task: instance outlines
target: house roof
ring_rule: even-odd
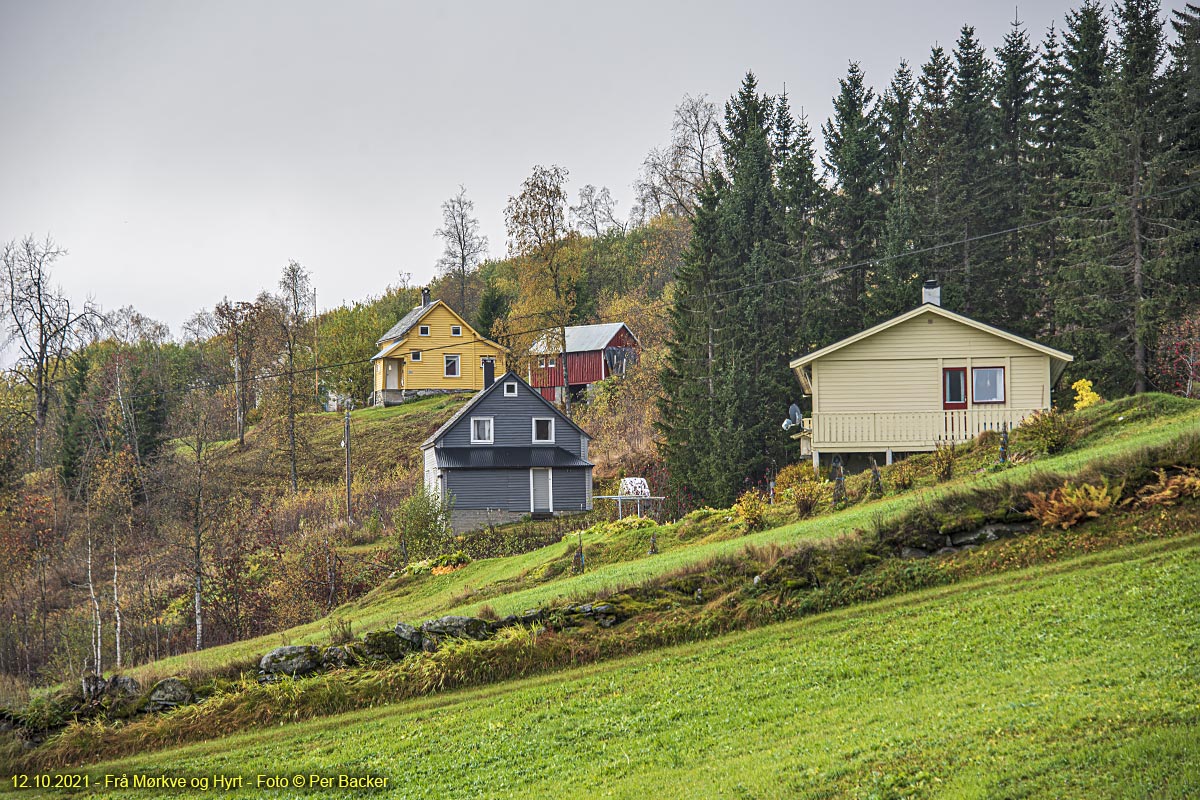
[[[563,351],[568,353],[585,352],[604,349],[621,330],[625,329],[634,340],[639,341],[625,323],[617,322],[565,327],[566,345]],[[550,333],[538,339],[531,348],[531,353],[538,354],[555,353],[560,352],[550,346]]]
[[[593,465],[561,447],[531,446],[505,446],[501,447],[448,447],[435,449],[438,468],[469,469],[487,469],[549,467],[587,467]]]
[[[411,329],[417,325],[421,319],[439,305],[443,307],[466,328],[470,330],[480,341],[488,342],[499,348],[499,344],[482,336],[451,307],[440,299],[432,301],[428,306],[418,305],[406,314],[381,337],[377,341],[377,346],[382,346],[381,350],[374,356],[372,360],[384,357],[390,349],[390,345],[384,347],[384,343],[393,343],[405,337]]]
[[[562,420],[588,439],[594,438],[564,414],[557,408],[543,397],[540,392],[533,388],[517,374],[511,370],[497,378],[491,386],[478,392],[441,426],[422,443],[421,448],[426,449],[430,447],[485,398],[492,392],[497,390],[503,383],[515,381],[524,386],[533,396],[550,410],[557,418]]]
[[[1056,380],[1066,365],[1074,360],[1073,356],[1064,352],[986,324],[930,303],[926,303],[903,314],[869,328],[859,333],[812,352],[789,362],[789,366],[794,370],[798,370],[816,360],[857,342],[875,335],[894,326],[927,313],[932,313],[1026,347],[1049,356],[1052,362],[1056,362],[1052,377]]]
[[[402,338],[417,324],[419,320],[432,310],[441,300],[431,302],[428,306],[418,305],[408,312],[379,339],[377,340],[377,344]],[[383,351],[376,358],[382,356]]]

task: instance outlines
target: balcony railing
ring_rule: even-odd
[[[845,447],[851,445],[880,449],[931,448],[940,443],[965,442],[988,430],[999,430],[1006,425],[1010,430],[1037,409],[986,408],[965,410],[917,412],[819,412],[804,421],[805,431],[811,431],[812,448],[820,450],[824,447]]]

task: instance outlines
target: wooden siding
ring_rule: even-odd
[[[1027,347],[953,320],[927,312],[832,353],[827,357],[842,360],[883,360],[919,357],[963,358],[974,357],[1027,356],[1036,352]]]
[[[450,447],[529,446],[534,444],[532,437],[532,418],[537,417],[555,417],[555,445],[582,457],[581,435],[558,411],[549,409],[531,393],[530,389],[519,383],[517,397],[505,397],[502,387],[490,393],[444,434],[437,442],[437,447]],[[470,443],[470,417],[493,416],[493,445]]]
[[[497,509],[525,513],[530,511],[530,470],[526,468],[513,469],[467,470],[448,470],[446,474],[447,490],[454,498],[454,509]],[[560,468],[552,469],[554,511],[578,512],[590,508],[591,482],[591,468],[578,467]]]
[[[602,350],[567,354],[568,377],[571,385],[591,384],[606,378],[605,364]],[[530,373],[530,384],[535,387],[556,387],[562,385],[561,356],[555,356],[556,367],[539,367],[538,363],[544,356],[534,356]]]
[[[424,484],[427,491],[432,492],[436,491],[438,473],[435,449],[431,447],[424,450],[423,456],[424,466]]]
[[[400,388],[413,391],[422,389],[469,390],[476,391],[483,388],[482,358],[491,357],[496,360],[495,374],[498,378],[508,369],[503,349],[483,339],[444,304],[436,304],[404,338],[394,343],[387,357],[376,360],[375,379],[375,391],[383,391],[386,372],[385,364],[392,363],[400,370]],[[444,372],[444,357],[447,353],[460,355],[460,373],[458,377],[445,377]],[[422,360],[415,362],[408,356],[415,350],[422,350]],[[462,336],[451,336],[451,326],[462,326]],[[420,327],[428,325],[430,330],[430,336],[419,336]]]
[[[966,367],[969,389],[972,381],[971,370],[976,367],[1003,367],[1005,371],[1005,402],[1001,404],[980,404],[977,408],[1030,409],[1050,406],[1050,357],[1018,344],[943,317],[928,314],[900,324],[848,346],[812,363],[815,413],[942,411],[942,370],[953,367]],[[976,408],[972,391],[968,391],[968,409]]]

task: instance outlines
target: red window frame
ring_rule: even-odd
[[[971,398],[972,405],[1004,405],[1007,401],[1005,366],[994,366],[986,365],[976,366],[972,365]],[[1003,397],[999,400],[978,400],[974,395],[974,383],[973,379],[974,371],[979,369],[997,369],[1001,371],[1000,382],[1000,386]]]
[[[968,395],[967,374],[967,367],[943,368],[942,388],[943,398],[943,410],[965,410],[968,406],[967,399]],[[960,402],[951,402],[948,398],[948,373],[960,373],[962,381],[962,394],[963,400]]]

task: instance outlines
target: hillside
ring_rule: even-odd
[[[358,409],[351,412],[352,459],[356,468],[369,475],[381,475],[400,465],[412,466],[420,461],[419,444],[470,397],[466,394],[429,397],[396,406]],[[247,430],[245,447],[238,448],[234,442],[222,443],[218,456],[219,467],[232,481],[242,485],[280,490],[288,482],[288,464],[280,421],[273,426],[260,424]],[[304,413],[298,417],[298,478],[302,485],[314,487],[345,482],[345,454],[342,448],[344,416],[341,412]]]
[[[1001,473],[972,473],[945,484],[918,486],[914,491],[899,491],[831,515],[825,515],[742,536],[723,521],[730,515],[711,515],[699,524],[668,526],[658,529],[658,556],[646,556],[651,529],[635,530],[616,535],[590,534],[582,538],[589,569],[580,576],[566,573],[575,542],[558,543],[522,555],[476,561],[450,574],[390,579],[362,598],[337,609],[332,616],[352,621],[356,633],[387,627],[399,619],[417,620],[448,613],[476,614],[485,603],[501,616],[544,604],[587,599],[605,592],[614,592],[754,547],[794,545],[801,541],[831,539],[877,524],[880,520],[899,516],[943,494],[962,489],[981,490],[1055,473],[1071,476],[1141,449],[1177,442],[1193,434],[1200,419],[1200,404],[1163,396],[1146,396],[1103,405],[1081,416],[1090,423],[1088,433],[1067,452],[1013,467]],[[318,621],[289,630],[148,665],[133,674],[162,675],[172,670],[244,661],[281,643],[324,643],[330,635],[327,621]]]
[[[1073,414],[1074,443],[1063,453],[995,471],[993,450],[981,445],[960,456],[963,477],[944,483],[918,478],[916,487],[831,513],[749,534],[734,521],[732,512],[701,511],[674,525],[623,529],[601,525],[580,537],[515,557],[479,560],[448,574],[399,574],[359,601],[338,608],[330,620],[144,667],[129,673],[145,682],[170,674],[188,674],[206,701],[163,716],[136,719],[108,730],[83,721],[28,755],[42,769],[82,764],[103,753],[144,753],[176,743],[194,742],[283,719],[298,721],[386,704],[393,708],[432,709],[444,702],[422,696],[484,683],[496,686],[467,690],[463,697],[493,698],[509,692],[504,681],[591,664],[582,675],[617,674],[626,660],[636,666],[647,652],[678,643],[725,642],[728,634],[799,617],[823,618],[869,620],[871,603],[896,610],[971,595],[967,587],[986,588],[996,601],[1032,582],[1161,557],[1175,549],[1194,552],[1200,511],[1196,498],[1168,508],[1151,503],[1129,504],[1166,480],[1153,470],[1200,464],[1200,404],[1162,396],[1140,396]],[[334,671],[316,679],[257,686],[251,666],[260,654],[282,643],[329,643],[345,623],[357,635],[450,612],[494,616],[531,608],[545,609],[548,630],[539,635],[514,629],[497,637],[362,670]],[[917,560],[891,555],[914,529],[969,530],[989,520],[1029,518],[1017,497],[1072,482],[1116,486],[1132,500],[1068,532],[1044,529],[961,550],[952,557]],[[614,608],[618,623],[609,631],[584,623],[557,623],[573,603],[601,601]],[[582,540],[589,568],[581,575],[569,574],[575,547]],[[969,637],[992,635],[984,623],[958,631]],[[1111,611],[1139,615],[1149,611],[1124,605],[1120,596]],[[860,675],[864,666],[848,660],[840,670],[847,676]],[[646,546],[653,533],[661,552],[647,557]],[[919,635],[884,631],[885,642]],[[1070,597],[1075,588],[1065,584],[1046,588]],[[775,634],[763,632],[745,641],[770,642]],[[680,709],[681,724],[704,726]],[[1119,651],[1137,653],[1143,645],[1133,640]],[[1079,577],[1084,588],[1097,578]],[[529,686],[548,686],[544,677]]]
[[[1200,625],[1192,610],[1200,600],[1200,538],[1193,535],[888,600],[795,623],[514,683],[457,692],[112,762],[86,769],[95,785],[107,774],[173,774],[246,776],[248,788],[234,796],[260,796],[253,775],[344,774],[388,776],[388,797],[789,796],[931,797],[936,796],[1073,797],[1124,796],[1185,797],[1200,781],[1200,702],[1194,653]],[[339,796],[339,792],[309,792],[295,796]],[[143,796],[113,791],[98,797]]]

